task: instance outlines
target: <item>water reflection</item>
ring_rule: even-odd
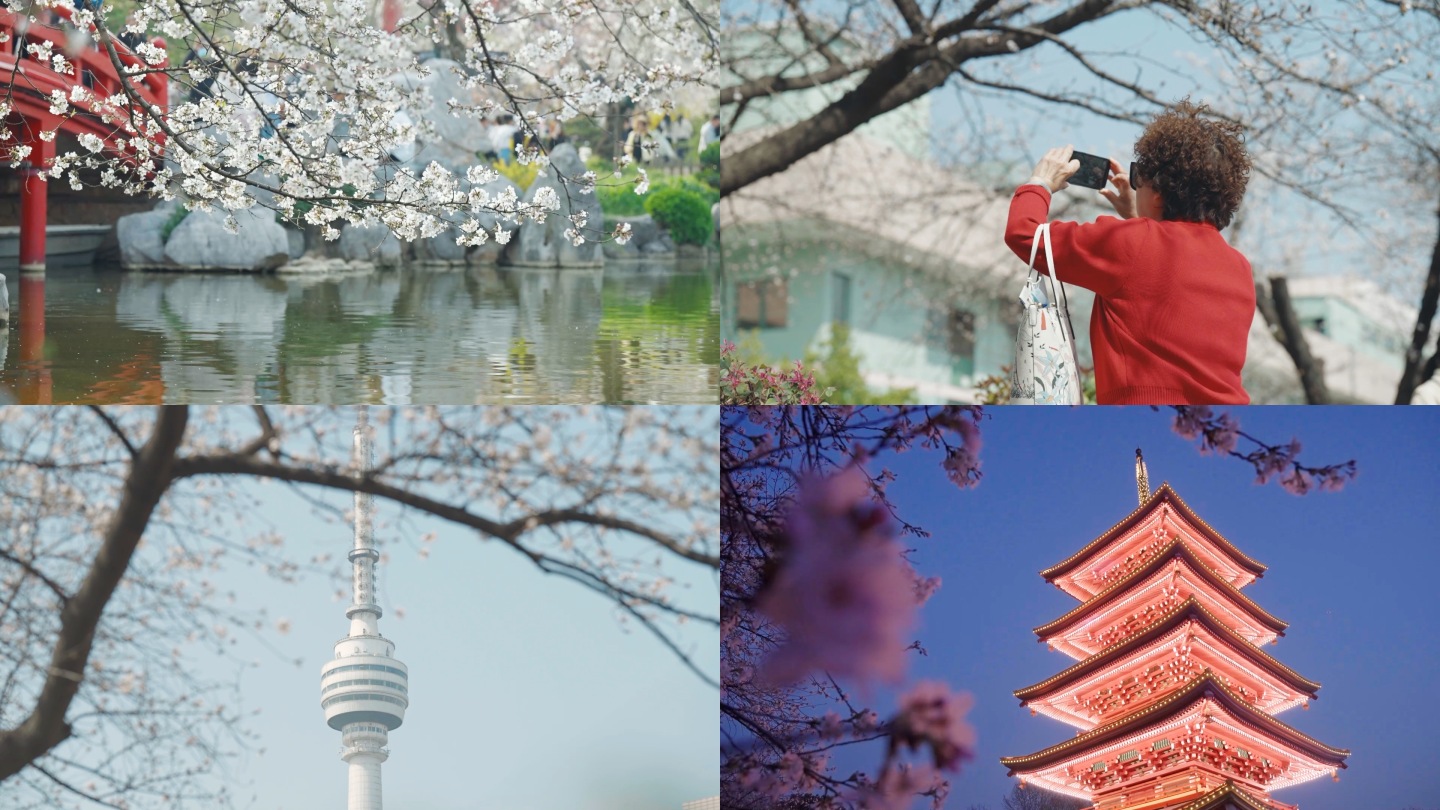
[[[288,402],[292,403],[653,402],[717,402],[718,318],[714,268],[695,263],[676,266],[626,265],[590,270],[471,268],[424,268],[315,277],[133,273],[111,268],[52,270],[39,289],[21,289],[15,299],[31,294],[13,314],[5,368],[0,373],[0,397],[28,404],[71,402]]]

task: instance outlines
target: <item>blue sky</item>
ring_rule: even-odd
[[[410,704],[404,724],[390,734],[391,759],[382,767],[386,806],[408,810],[541,810],[582,807],[603,810],[677,810],[682,802],[718,793],[717,692],[687,670],[643,629],[622,626],[609,602],[573,584],[543,576],[513,551],[437,520],[411,518],[397,531],[398,507],[377,500],[376,537],[389,559],[380,567],[381,632],[396,642],[396,656],[410,668]],[[247,724],[258,736],[254,751],[228,766],[223,778],[246,806],[268,810],[311,810],[345,805],[346,766],[338,757],[340,734],[326,727],[319,704],[319,668],[349,627],[333,581],[323,577],[287,586],[245,569],[231,569],[222,584],[239,592],[243,606],[266,606],[272,619],[289,619],[289,633],[244,640],[234,655],[253,664],[240,674],[246,710],[261,710]],[[244,485],[265,499],[265,518],[282,532],[298,557],[325,550],[335,555],[347,589],[350,526],[318,515],[286,487]],[[682,590],[682,601],[712,615],[718,598],[715,577],[694,565],[667,567]],[[718,679],[717,632],[690,625],[680,636],[705,670]],[[191,653],[195,670],[224,678],[237,670],[231,660]],[[431,530],[439,534],[428,559],[420,558],[418,537]],[[348,495],[319,493],[319,497],[343,512],[351,507]]]
[[[980,737],[976,757],[954,781],[949,807],[959,810],[982,804],[997,810],[1012,784],[998,757],[1031,753],[1073,736],[1073,728],[1020,708],[1011,691],[1045,679],[1073,662],[1037,643],[1031,628],[1052,620],[1079,603],[1037,576],[1119,521],[1136,506],[1133,451],[1143,447],[1153,487],[1167,480],[1202,518],[1270,570],[1244,592],[1291,627],[1270,654],[1323,686],[1310,711],[1290,710],[1279,718],[1324,742],[1354,751],[1338,784],[1325,779],[1277,792],[1277,799],[1311,810],[1397,810],[1440,807],[1440,772],[1433,767],[1440,709],[1427,693],[1440,669],[1440,545],[1436,541],[1440,502],[1433,496],[1440,481],[1440,409],[1380,407],[1302,407],[1236,408],[1242,428],[1274,443],[1298,437],[1311,465],[1357,459],[1360,476],[1339,493],[1293,497],[1275,485],[1257,486],[1248,465],[1230,458],[1206,457],[1170,431],[1171,413],[1141,408],[1058,409],[1007,407],[989,409],[984,424],[983,481],[977,490],[958,491],[943,477],[935,454],[916,453],[876,460],[900,475],[891,490],[901,515],[934,534],[911,542],[918,571],[943,577],[943,588],[922,608],[919,637],[930,655],[915,658],[910,678],[939,678],[976,696],[970,718]],[[872,749],[842,763],[874,768],[880,754]],[[888,694],[876,704],[883,714],[895,708]]]

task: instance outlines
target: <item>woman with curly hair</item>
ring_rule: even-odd
[[[1241,383],[1249,330],[1255,311],[1255,290],[1249,261],[1220,236],[1241,203],[1251,167],[1238,124],[1202,118],[1205,108],[1186,99],[1159,114],[1135,143],[1136,159],[1128,172],[1112,157],[1110,181],[1115,188],[1100,191],[1120,217],[1101,216],[1093,223],[1055,222],[1049,225],[1058,279],[1096,292],[1090,329],[1099,404],[1246,404],[1250,400]],[[1052,193],[1066,187],[1080,166],[1070,146],[1049,150],[1036,166],[1032,177],[1013,194],[1005,243],[1027,262],[1037,227],[1047,220]],[[1043,250],[1036,267],[1045,273]]]

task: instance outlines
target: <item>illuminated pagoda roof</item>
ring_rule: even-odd
[[[1148,561],[1077,607],[1050,623],[1034,628],[1039,639],[1076,658],[1092,655],[1119,638],[1092,639],[1088,633],[1080,632],[1087,619],[1128,612],[1135,621],[1147,622],[1163,614],[1164,609],[1156,607],[1167,598],[1166,590],[1173,587],[1175,592],[1167,595],[1171,601],[1178,601],[1181,585],[1192,595],[1199,594],[1213,611],[1236,623],[1253,643],[1264,644],[1283,634],[1288,625],[1252,601],[1205,563],[1186,540],[1175,538],[1150,557]]]
[[[1097,806],[1105,807],[1105,797],[1127,790],[1139,776],[1144,783],[1156,783],[1153,773],[1196,771],[1208,773],[1218,781],[1235,779],[1260,792],[1298,784],[1341,770],[1350,751],[1326,745],[1252,707],[1208,669],[1182,689],[1127,716],[1030,755],[1000,759],[1012,776],[1022,775],[1043,788],[1083,798],[1098,798]]]
[[[1177,810],[1298,810],[1295,806],[1257,797],[1236,786],[1233,781],[1227,781],[1225,784],[1189,803],[1174,809]]]
[[[1239,588],[1263,575],[1267,567],[1242,552],[1202,519],[1165,483],[1126,517],[1064,561],[1040,572],[1041,576],[1078,599],[1086,600],[1103,590],[1106,584],[1103,577],[1145,550],[1156,546],[1155,540],[1144,537],[1146,528],[1157,534],[1170,531],[1170,523],[1179,535],[1195,537],[1201,558]]]
[[[1014,692],[1016,697],[1033,710],[1082,728],[1091,728],[1118,710],[1134,711],[1164,696],[1167,687],[1179,687],[1206,668],[1222,676],[1228,686],[1261,710],[1274,714],[1314,698],[1321,685],[1296,673],[1233,630],[1192,595],[1138,633],[1130,635],[1044,681]]]

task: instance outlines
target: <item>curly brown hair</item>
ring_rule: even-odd
[[[1159,114],[1147,127],[1135,144],[1137,171],[1143,184],[1152,184],[1161,196],[1164,219],[1210,223],[1223,230],[1231,221],[1242,200],[1250,176],[1251,163],[1243,141],[1243,127],[1236,123],[1201,117],[1209,108],[1191,103],[1188,97]]]

